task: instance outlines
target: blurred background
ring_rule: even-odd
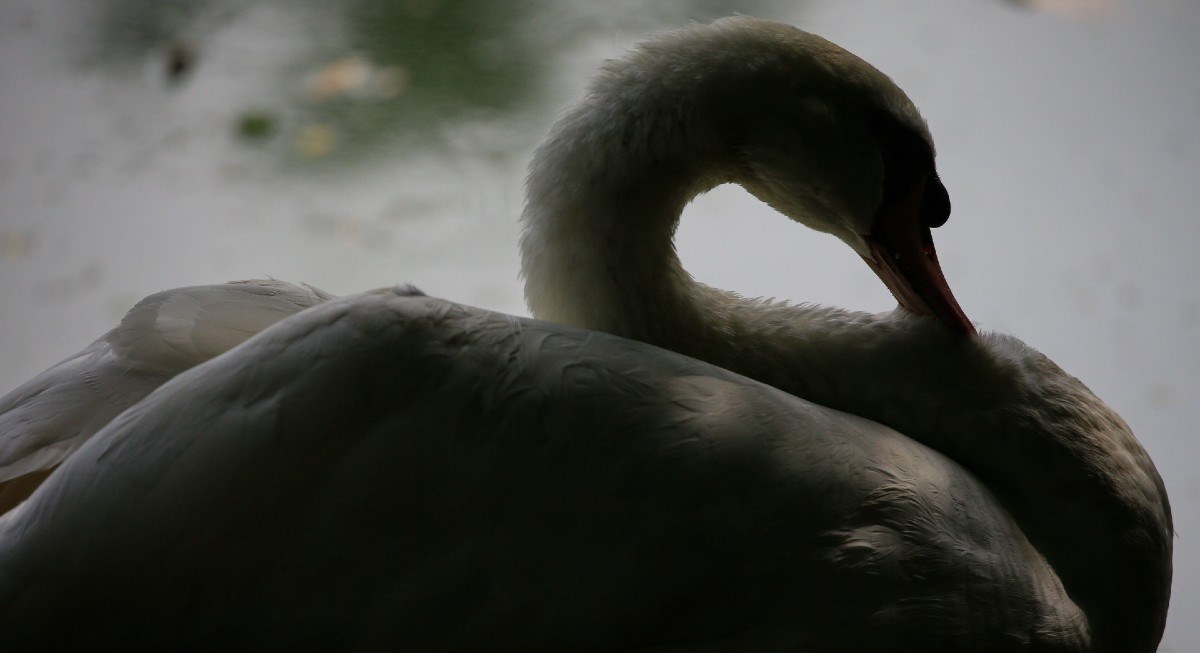
[[[0,0],[0,395],[88,343],[113,325],[137,299],[163,288],[271,276],[343,294],[403,282],[469,304],[523,315],[516,247],[524,165],[561,106],[578,96],[593,68],[653,31],[737,12],[786,21],[833,40],[889,73],[921,108],[937,140],[939,169],[955,206],[952,220],[937,233],[940,259],[963,307],[983,328],[1014,333],[1078,376],[1124,416],[1154,457],[1168,485],[1177,523],[1175,591],[1162,651],[1200,651],[1200,402],[1200,262],[1200,3],[1190,0],[677,1],[489,0],[92,0]],[[683,261],[700,281],[741,292],[882,312],[895,304],[870,271],[844,246],[784,221],[738,189],[725,186],[699,199],[687,210],[678,240]]]

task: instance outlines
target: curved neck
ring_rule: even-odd
[[[681,267],[672,240],[684,205],[699,192],[739,177],[721,143],[709,140],[694,98],[646,97],[652,91],[633,89],[620,94],[597,94],[561,121],[536,155],[529,177],[521,250],[527,300],[535,317],[612,333],[693,356],[815,402],[881,422],[954,459],[990,487],[1055,570],[1069,595],[1087,615],[1097,651],[1153,651],[1162,632],[1170,586],[1171,522],[1164,487],[1149,458],[1123,422],[1079,382],[1015,339],[992,335],[968,339],[944,332],[939,325],[901,313],[875,315],[746,299],[696,283]]]
[[[689,128],[666,117],[647,116],[622,103],[595,103],[562,120],[537,151],[528,180],[521,250],[526,299],[534,315],[542,319],[600,330],[646,341],[657,341],[664,313],[678,315],[692,306],[689,295],[695,285],[681,266],[672,245],[674,232],[684,205],[697,194],[724,180],[714,177],[716,153],[709,146],[681,137]]]

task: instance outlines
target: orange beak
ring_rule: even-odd
[[[901,306],[910,312],[935,318],[953,331],[966,335],[974,335],[976,330],[956,301],[949,287],[938,262],[929,226],[922,219],[921,211],[926,185],[924,177],[907,193],[881,209],[875,220],[871,233],[865,237],[872,256],[863,258],[888,288]]]

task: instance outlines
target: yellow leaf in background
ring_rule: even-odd
[[[337,140],[337,135],[334,129],[326,125],[315,124],[304,127],[297,138],[296,147],[303,156],[314,158],[325,156],[333,149]]]

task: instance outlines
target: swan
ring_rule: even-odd
[[[466,307],[399,286],[335,299],[314,292],[310,303],[241,329],[249,338],[229,338],[161,375],[171,376],[100,427],[67,456],[44,455],[21,473],[56,466],[26,500],[0,518],[0,634],[7,644],[43,648],[119,643],[124,648],[326,648],[447,650],[846,651],[1154,651],[1163,631],[1171,580],[1171,516],[1163,482],[1125,423],[1076,379],[1012,336],[977,332],[954,299],[939,269],[929,230],[946,222],[950,201],[936,174],[928,128],[907,96],[875,68],[823,39],[788,26],[739,16],[660,35],[603,68],[583,101],[560,118],[531,163],[520,247],[531,320]],[[864,257],[898,299],[898,310],[881,314],[753,300],[696,283],[682,268],[670,244],[683,207],[695,195],[727,181],[740,184],[790,219],[836,236]]]

